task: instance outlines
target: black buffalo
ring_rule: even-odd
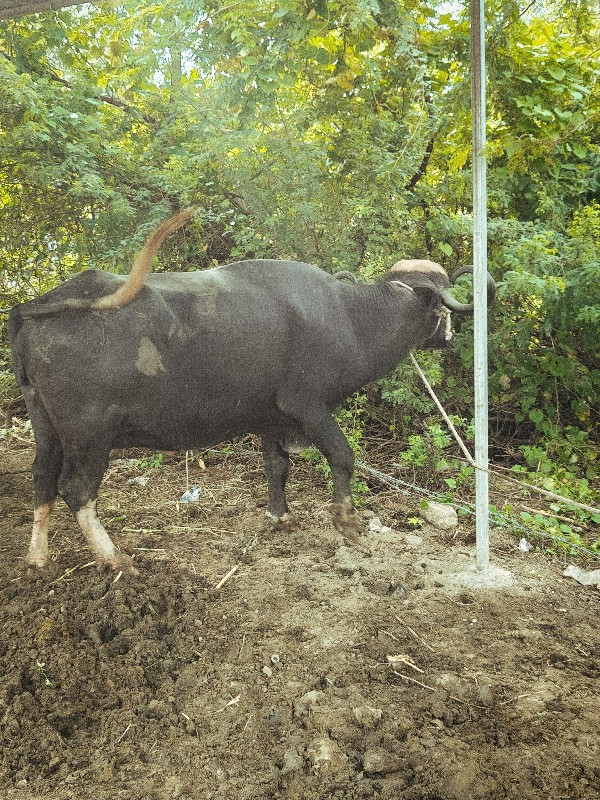
[[[333,276],[308,263],[255,259],[197,272],[147,275],[151,260],[166,235],[182,225],[192,214],[188,209],[163,223],[147,241],[128,278],[99,271],[88,270],[43,296],[12,309],[9,326],[14,369],[30,415],[37,447],[33,470],[35,494],[34,526],[27,562],[43,568],[48,560],[48,519],[59,494],[75,515],[98,563],[134,572],[129,559],[116,549],[96,514],[96,498],[112,448],[139,447],[170,450],[201,448],[250,432],[260,435],[268,484],[268,516],[276,522],[288,520],[285,492],[290,450],[311,443],[328,459],[333,483],[333,517],[337,529],[348,534],[357,530],[350,489],[354,455],[331,412],[354,391],[393,369],[414,348],[442,348],[450,342],[449,308],[464,313],[473,307],[456,302],[449,293],[450,280],[441,266],[430,261],[398,261],[380,281],[368,286]]]

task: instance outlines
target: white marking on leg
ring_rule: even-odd
[[[34,509],[34,520],[31,540],[27,556],[27,563],[33,566],[40,567],[44,567],[47,565],[49,552],[48,543],[49,517],[55,505],[56,499],[49,503],[39,506]]]
[[[91,500],[77,512],[76,518],[90,548],[97,559],[101,562],[107,562],[113,566],[116,562],[118,552],[99,519],[96,509],[96,500]]]

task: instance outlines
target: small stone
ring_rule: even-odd
[[[402,767],[402,762],[399,756],[379,747],[375,747],[366,750],[363,757],[363,769],[366,774],[389,774],[397,771]]]
[[[479,701],[488,707],[494,706],[494,701],[495,699],[493,686],[490,684],[482,684],[479,689],[478,697]]]
[[[153,699],[149,701],[146,707],[146,715],[151,718],[158,719],[162,719],[169,716],[172,710],[168,703],[161,700]]]
[[[90,595],[94,600],[98,600],[102,598],[106,595],[110,588],[110,580],[106,579],[94,586],[90,590]]]
[[[337,567],[339,571],[343,571],[343,574],[348,575],[352,575],[358,571],[360,575],[360,569],[356,559],[356,553],[344,545],[342,545],[336,550],[335,555],[337,562]]]
[[[376,579],[373,584],[371,590],[372,593],[381,596],[385,596],[390,594],[394,591],[394,586],[388,581],[384,579]]]
[[[400,740],[405,740],[409,735],[413,731],[414,727],[412,720],[406,717],[398,717],[395,721],[395,733],[396,737]]]
[[[366,728],[374,728],[380,721],[382,717],[382,709],[376,708],[366,705],[361,705],[353,709],[353,713],[356,720],[359,724]]]
[[[429,501],[426,507],[420,509],[420,516],[435,527],[441,530],[451,530],[457,527],[458,523],[458,516],[456,510],[450,505]]]
[[[294,716],[299,717],[308,715],[316,704],[325,698],[325,693],[318,690],[313,690],[306,693],[295,701],[294,700],[293,707]]]
[[[370,533],[383,534],[387,534],[392,532],[392,529],[388,526],[383,525],[378,517],[375,516],[370,519],[368,527]]]
[[[409,533],[405,535],[405,541],[408,546],[413,547],[420,547],[423,543],[423,537],[418,535]]]
[[[338,745],[327,736],[326,735],[315,738],[307,748],[306,753],[306,759],[311,765],[313,771],[319,771],[326,770],[334,772],[339,771],[345,767],[348,761],[348,757],[344,754]]]
[[[441,673],[436,680],[435,684],[440,687],[449,694],[466,701],[472,699],[474,686],[470,682],[453,673]]]
[[[283,761],[280,774],[285,775],[296,772],[300,772],[303,768],[304,764],[304,760],[295,747],[291,747],[286,750],[283,757]]]

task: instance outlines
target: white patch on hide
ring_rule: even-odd
[[[146,337],[142,337],[140,343],[137,359],[135,365],[139,372],[151,377],[156,376],[160,371],[167,372],[162,362],[161,356],[158,350],[151,340]]]

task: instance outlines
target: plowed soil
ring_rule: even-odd
[[[412,532],[406,518],[416,515],[419,501],[390,493],[370,496],[360,543],[345,542],[330,524],[326,481],[306,463],[297,467],[290,481],[291,504],[300,525],[294,530],[270,530],[264,521],[265,487],[257,451],[212,453],[190,466],[190,481],[202,489],[198,503],[179,503],[186,486],[185,461],[172,455],[160,469],[142,470],[125,453],[113,461],[102,490],[101,513],[114,542],[135,558],[140,577],[98,572],[67,508],[60,503],[53,516],[52,567],[43,574],[27,572],[24,562],[31,524],[31,445],[13,441],[0,444],[1,587],[0,648],[0,796],[8,800],[264,800],[363,800],[598,800],[600,793],[598,591],[562,577],[564,561],[539,552],[520,553],[515,540],[496,533],[492,543],[492,561],[512,573],[513,584],[478,588],[460,578],[473,560],[471,521],[450,534],[428,527]],[[368,521],[374,512],[389,529],[369,532]],[[236,572],[215,589],[234,566]]]

